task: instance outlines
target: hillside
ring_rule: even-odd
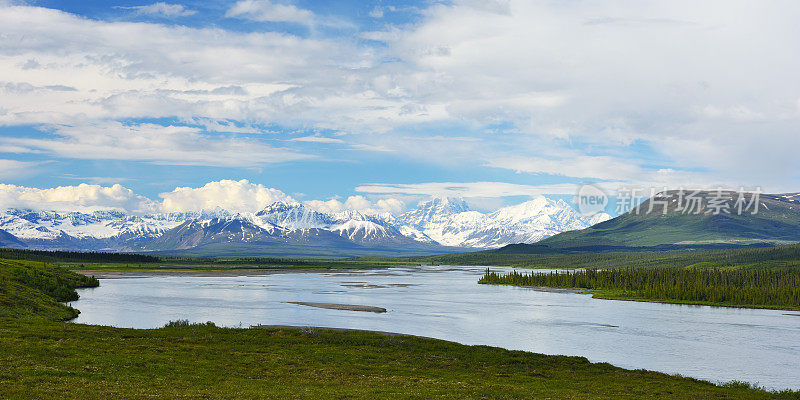
[[[53,320],[66,320],[74,318],[78,315],[79,311],[69,306],[63,304],[63,302],[78,300],[79,296],[74,288],[95,287],[100,284],[97,279],[72,272],[59,267],[43,263],[0,259],[0,317],[22,317],[30,315],[37,315]]]
[[[759,243],[779,244],[800,241],[800,198],[795,194],[773,195],[761,194],[757,213],[745,212],[739,215],[732,206],[729,213],[721,212],[715,215],[711,206],[715,192],[702,192],[697,196],[702,199],[699,206],[699,215],[681,210],[677,192],[667,192],[666,196],[659,196],[643,203],[638,214],[632,211],[585,229],[561,233],[537,243],[554,249],[594,248],[600,250],[606,247],[642,247],[672,245],[697,245],[720,244],[737,245]],[[735,194],[731,194],[732,198],[736,199]]]

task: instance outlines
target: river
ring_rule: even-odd
[[[630,369],[640,368],[684,375],[716,382],[735,380],[746,381],[774,389],[800,389],[800,312],[662,304],[594,299],[584,294],[539,291],[525,288],[476,284],[486,267],[404,267],[389,269],[310,272],[141,273],[101,278],[99,288],[79,289],[80,299],[71,304],[82,312],[74,322],[137,328],[161,327],[170,320],[185,319],[195,322],[211,321],[223,326],[280,325],[315,326],[362,329],[403,333],[448,340],[466,344],[479,344],[549,354],[576,355]],[[290,302],[316,302],[384,307],[388,312],[380,313],[317,308]],[[509,269],[492,267],[496,272]]]

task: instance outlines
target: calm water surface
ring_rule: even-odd
[[[333,272],[249,273],[240,276],[164,275],[102,279],[100,287],[80,290],[81,299],[71,304],[82,312],[74,322],[140,328],[160,327],[170,320],[210,321],[227,326],[266,324],[337,327],[398,332],[455,341],[466,344],[480,344],[550,354],[577,355],[627,368],[642,368],[715,381],[739,380],[758,383],[769,388],[800,388],[800,312],[755,310],[601,300],[583,294],[543,292],[524,288],[476,284],[486,267],[405,267],[385,270],[354,270]],[[389,311],[382,314],[316,308],[288,303],[293,301],[342,303],[383,307]]]

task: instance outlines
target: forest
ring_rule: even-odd
[[[537,287],[577,288],[595,291],[595,297],[606,298],[745,307],[792,309],[800,309],[800,270],[793,268],[731,269],[694,267],[690,268],[631,268],[585,269],[570,271],[553,271],[545,273],[522,273],[515,271],[505,274],[499,274],[488,270],[478,283],[485,284],[502,284]]]

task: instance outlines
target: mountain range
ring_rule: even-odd
[[[605,213],[584,219],[567,202],[542,197],[487,213],[471,210],[463,199],[440,197],[421,203],[417,208],[402,214],[369,214],[353,211],[329,213],[318,211],[298,202],[275,202],[256,212],[245,213],[233,212],[219,208],[210,211],[137,215],[116,211],[64,212],[41,210],[7,209],[0,216],[0,247],[62,250],[175,253],[204,256],[218,255],[258,256],[271,255],[295,256],[326,255],[354,256],[361,255],[410,255],[497,248],[512,243],[532,243],[562,232],[585,228],[609,218]]]

